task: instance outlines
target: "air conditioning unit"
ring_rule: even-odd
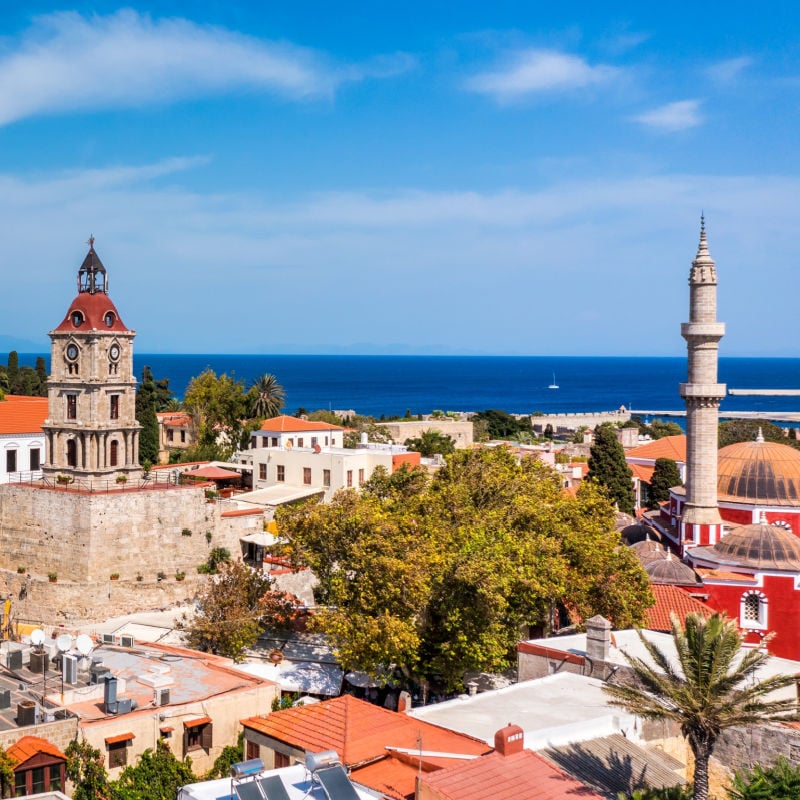
[[[116,644],[116,637],[113,633],[109,634],[104,632],[101,636],[101,642],[104,644],[109,644],[113,645]]]
[[[46,673],[49,661],[49,655],[44,651],[34,651],[36,650],[30,652],[30,670],[34,673],[40,675]]]
[[[122,714],[126,714],[131,712],[133,708],[133,700],[130,698],[125,698],[117,701],[116,706],[116,713],[121,715]]]
[[[64,654],[62,668],[62,676],[65,683],[68,684],[73,685],[77,683],[78,660],[76,656],[69,654]]]
[[[21,701],[17,707],[17,722],[18,726],[23,727],[34,725],[36,721],[36,714],[37,710],[36,703],[32,701]]]
[[[167,687],[161,687],[155,689],[154,703],[158,706],[162,706],[170,704],[170,689]]]
[[[7,667],[11,670],[20,670],[22,667],[22,650],[9,650],[7,653]]]
[[[11,706],[11,689],[5,689],[0,691],[0,709],[9,709]]]
[[[135,640],[133,636],[128,634],[120,634],[120,646],[126,648],[134,648]]]

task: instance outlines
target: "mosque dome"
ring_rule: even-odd
[[[666,557],[652,559],[643,565],[652,583],[661,584],[690,585],[698,583],[698,578],[694,570],[667,551]]]
[[[634,552],[643,565],[655,559],[666,559],[666,550],[659,542],[649,538],[647,538],[630,545],[630,549]]]
[[[770,525],[765,522],[760,522],[735,528],[714,545],[711,549],[724,560],[734,562],[739,566],[761,569],[800,570],[800,537],[778,526]]]
[[[768,503],[772,505],[800,505],[800,451],[787,445],[766,441],[759,435],[755,441],[735,443],[718,451],[718,493],[721,500],[728,499],[753,503]]]

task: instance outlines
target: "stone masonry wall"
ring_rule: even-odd
[[[207,502],[203,488],[181,487],[89,494],[25,485],[3,485],[0,489],[0,591],[13,593],[15,617],[60,621],[83,618],[96,619],[137,610],[168,607],[193,596],[202,577],[197,574],[197,566],[206,561],[212,547],[227,547],[235,558],[241,554],[239,537],[259,527],[260,519],[252,516],[221,518],[218,505]],[[183,583],[175,580],[178,570],[186,574]],[[49,583],[47,575],[57,573],[57,583]],[[26,574],[18,574],[17,567],[25,567]],[[119,573],[119,580],[109,580],[113,573]]]

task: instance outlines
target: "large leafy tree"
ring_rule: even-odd
[[[730,420],[719,424],[718,431],[718,442],[720,448],[739,442],[754,442],[760,431],[765,441],[772,441],[800,448],[800,441],[785,436],[782,428],[765,420]]]
[[[518,418],[502,410],[490,409],[474,414],[471,418],[473,425],[477,424],[481,430],[485,430],[489,439],[515,439],[522,435],[528,435],[532,434],[531,417]]]
[[[248,399],[250,403],[250,416],[261,419],[274,417],[280,415],[285,403],[285,389],[278,381],[276,376],[272,374],[262,374],[255,382],[248,393]]]
[[[218,376],[209,368],[191,380],[184,396],[184,407],[191,416],[196,434],[197,448],[195,454],[201,453],[204,458],[227,460],[240,444],[245,430],[245,420],[248,415],[248,403],[243,382],[225,374]]]
[[[634,513],[634,496],[631,471],[626,462],[624,450],[616,437],[615,430],[610,424],[601,424],[595,430],[595,440],[590,450],[588,479],[602,486],[621,512],[630,514]]]
[[[142,754],[135,765],[126,766],[118,779],[110,783],[112,800],[174,800],[180,787],[198,781],[191,767],[191,758],[183,762],[178,760],[165,743],[159,740],[155,750],[147,749]]]
[[[651,508],[657,507],[659,503],[663,502],[669,499],[669,489],[675,487],[683,485],[677,464],[674,460],[667,458],[659,458],[655,460],[654,471],[649,485],[648,494],[649,504]]]
[[[709,761],[718,738],[724,730],[734,727],[761,725],[796,711],[795,699],[772,699],[771,692],[795,684],[792,676],[780,675],[758,680],[756,674],[770,657],[764,649],[742,651],[742,636],[734,622],[719,614],[706,618],[698,614],[689,614],[683,625],[673,614],[672,635],[677,654],[677,665],[659,648],[639,633],[651,661],[624,654],[637,679],[636,685],[610,684],[604,687],[614,704],[642,717],[677,722],[694,755],[694,800],[708,800]]]
[[[344,666],[378,675],[391,663],[418,677],[442,676],[448,685],[456,687],[467,669],[502,669],[514,662],[517,640],[527,625],[549,626],[554,607],[567,604],[583,619],[602,612],[621,626],[639,623],[652,600],[644,571],[613,530],[613,511],[608,501],[590,484],[575,497],[563,494],[558,476],[534,458],[519,461],[503,448],[454,452],[432,480],[415,470],[376,476],[358,492],[340,491],[330,503],[280,508],[277,518],[296,561],[308,564],[319,577],[318,600],[326,608],[314,622],[333,638]]]
[[[72,794],[73,800],[111,800],[111,791],[103,756],[99,750],[91,746],[87,741],[75,739],[69,743],[65,751],[67,757],[66,770],[68,777],[75,787]]]

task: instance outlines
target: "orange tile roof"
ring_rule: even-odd
[[[185,412],[157,412],[156,416],[159,422],[168,427],[182,427],[190,425],[192,420],[191,416]]]
[[[686,462],[686,435],[677,435],[664,437],[626,451],[626,458],[642,458],[646,459],[669,458],[677,462]]]
[[[0,402],[0,435],[29,434],[42,433],[42,426],[48,415],[48,398],[11,395],[6,395],[4,400]]]
[[[628,466],[632,472],[633,476],[646,483],[650,484],[655,467],[629,463]]]
[[[263,515],[264,511],[262,508],[256,508],[252,509],[239,509],[223,512],[219,515],[224,518],[254,515]]]
[[[656,601],[655,605],[647,609],[647,621],[646,626],[649,630],[671,632],[672,628],[669,614],[674,613],[683,620],[690,613],[698,613],[707,618],[715,614],[714,609],[689,594],[678,586],[663,584],[652,584],[650,587]]]
[[[528,749],[506,756],[496,753],[431,773],[423,775],[422,782],[436,792],[442,800],[520,800],[601,800],[601,796]]]
[[[325,422],[305,420],[287,415],[281,415],[264,421],[261,426],[260,431],[278,432],[334,431],[344,431],[345,428]],[[253,431],[257,434],[259,431]]]
[[[757,583],[756,579],[752,574],[721,570],[710,568],[695,567],[695,570],[702,579],[733,581],[747,583]]]
[[[376,706],[348,695],[327,701],[274,712],[265,717],[253,717],[242,720],[243,726],[307,752],[335,749],[345,766],[352,767],[386,757],[386,746],[418,748],[421,735],[424,750],[479,755],[493,750],[485,742],[464,734],[453,732],[414,718]]]
[[[18,765],[24,763],[34,756],[43,753],[58,758],[66,760],[66,755],[57,747],[49,741],[39,737],[33,736],[24,736],[19,740],[7,749],[7,753],[14,761]]]
[[[114,744],[126,741],[134,740],[135,736],[132,732],[128,732],[108,737],[104,740],[106,744]]]
[[[351,771],[351,779],[360,784],[396,800],[405,800],[405,798],[415,798],[416,780],[420,769],[418,756],[413,763],[391,754],[391,756]],[[431,769],[423,763],[423,772]]]

